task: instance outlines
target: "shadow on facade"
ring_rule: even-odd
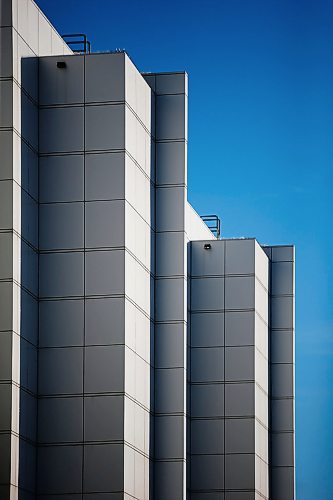
[[[38,335],[38,103],[38,60],[35,56],[21,59],[21,151],[20,157],[16,161],[21,163],[21,189],[18,195],[21,200],[21,238],[20,242],[21,284],[19,301],[21,312],[20,316],[19,359],[20,382],[19,397],[19,487],[19,499],[35,498],[36,490],[36,454],[37,432],[37,357]],[[13,167],[20,169],[20,164]]]

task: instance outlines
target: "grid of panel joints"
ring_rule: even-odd
[[[109,418],[111,408],[117,424],[112,430],[110,424],[105,429],[105,421],[88,430],[88,407],[86,411],[85,441],[107,441],[118,442],[124,439],[123,429],[119,429],[119,422],[124,423],[124,402],[122,401],[118,410],[115,402],[107,403],[105,394],[109,393],[108,399],[124,395],[124,366],[118,365],[124,362],[124,349],[131,352],[125,345],[125,309],[132,305],[132,312],[139,311],[142,316],[147,317],[147,311],[143,312],[133,301],[125,300],[125,238],[124,228],[125,224],[125,184],[125,164],[127,160],[125,148],[125,135],[121,144],[107,152],[105,146],[101,152],[91,143],[89,147],[94,150],[89,152],[86,144],[84,156],[81,144],[90,137],[83,130],[79,149],[74,154],[67,150],[75,143],[75,134],[68,142],[69,146],[63,145],[61,153],[50,145],[45,149],[45,128],[41,143],[42,155],[40,159],[41,195],[41,236],[46,239],[41,241],[41,258],[52,256],[55,260],[69,255],[72,259],[65,271],[61,281],[55,291],[44,290],[41,281],[41,293],[46,300],[41,301],[41,363],[45,363],[45,370],[50,371],[50,360],[46,357],[70,355],[76,357],[71,364],[69,359],[63,364],[73,371],[73,366],[80,373],[83,366],[83,352],[81,333],[85,324],[85,370],[86,374],[85,391],[93,394],[96,390],[92,386],[89,390],[87,386],[96,376],[96,365],[100,371],[114,369],[113,373],[106,372],[104,378],[111,380],[111,386],[104,386],[101,379],[97,384],[104,394],[99,400],[102,408],[104,403],[103,419]],[[46,95],[46,101],[43,107],[43,95],[41,99],[42,106],[41,113],[53,111],[65,110],[59,123],[65,127],[66,110],[82,107],[66,101],[66,106],[61,102],[56,106],[52,99],[52,90],[46,84],[45,78],[52,78],[52,67],[46,67],[40,71],[44,89],[51,93],[51,97]],[[80,76],[80,64],[83,65],[83,57],[75,56],[75,58],[64,58],[69,72],[65,78],[72,78],[73,87],[66,81],[67,98],[70,88],[75,93],[72,98],[76,103],[75,92],[80,92],[83,79],[83,68]],[[84,381],[74,373],[68,373],[66,378],[78,383],[74,391],[79,398],[70,398],[77,408],[69,409],[69,400],[66,396],[67,415],[77,416],[84,415],[80,398]],[[57,224],[48,211],[56,206],[65,206],[74,206],[77,218],[71,221],[71,226],[67,229],[66,238],[61,242],[63,231],[61,223],[66,221],[70,214],[61,213]],[[82,251],[85,243],[86,259],[92,259],[94,252],[98,258],[92,263],[95,267],[89,279],[95,279],[89,287],[87,281],[88,275],[84,276]],[[99,124],[99,127],[123,128],[119,124],[119,116],[114,116]],[[73,422],[74,442],[82,441],[83,424]],[[120,456],[115,457],[110,448],[104,450],[106,455],[100,457],[100,463],[109,458],[119,465],[123,462]],[[98,222],[104,217],[111,218],[116,227],[107,227],[107,220],[102,226],[106,234],[99,232]],[[107,485],[104,479],[96,486],[106,492],[110,487],[119,489],[121,484],[111,485],[109,480]],[[43,275],[41,280],[55,284],[59,274],[59,270],[52,276]],[[56,66],[57,57],[40,60],[41,65]],[[87,455],[87,468],[91,476],[98,465],[90,463]],[[89,118],[85,113],[81,112],[80,120],[75,125],[82,128],[81,120],[85,120],[87,125]],[[113,253],[120,255],[118,259],[107,262],[106,256]],[[91,214],[90,239],[88,233],[89,224],[84,224],[83,213],[87,221]],[[89,214],[91,205],[106,207]],[[47,273],[50,268],[50,262],[46,262],[40,272]],[[103,113],[102,105],[94,102],[95,107]],[[112,332],[108,332],[105,327],[111,323],[113,325]],[[61,363],[61,359],[54,359],[55,369]],[[79,286],[73,287],[73,272]],[[84,488],[91,491],[95,486],[91,483]],[[51,220],[53,228],[58,234],[50,234]],[[122,476],[122,472],[114,475],[114,480]],[[77,464],[80,459],[79,451],[75,458]],[[105,61],[100,58],[100,71]],[[115,377],[119,378],[119,374],[123,374],[120,380],[115,383]],[[56,388],[56,394],[62,393],[63,389]],[[138,167],[133,160],[129,167]],[[54,338],[63,331],[63,338]],[[67,279],[67,291],[62,288]],[[94,62],[90,55],[85,61]],[[112,206],[116,206],[116,210],[110,214]],[[97,402],[96,396],[93,403],[96,410]],[[85,406],[90,404],[86,395]],[[54,97],[61,100],[62,96],[58,94]],[[83,299],[84,292],[86,296],[85,307]],[[90,413],[90,422],[92,426],[93,419]],[[52,106],[47,106],[48,98]],[[80,259],[75,270],[75,262]],[[108,275],[109,270],[113,272],[112,276]],[[58,426],[64,428],[65,422]],[[87,282],[84,288],[83,278]],[[90,374],[86,373],[90,365]],[[65,133],[63,140],[68,140]],[[69,333],[72,338],[65,338]],[[102,238],[107,238],[106,244]],[[84,306],[87,312],[84,316]],[[54,321],[57,316],[58,324]],[[73,394],[73,387],[69,392]],[[79,478],[76,485],[79,487]],[[83,201],[86,196],[84,208]],[[139,263],[141,268],[145,266]],[[93,452],[91,444],[90,451]]]
[[[209,242],[212,250],[204,250],[204,242],[192,242],[191,247],[191,361],[191,420],[192,434],[190,438],[191,467],[197,467],[191,474],[192,489],[201,488],[202,492],[219,491],[222,496],[224,489],[222,472],[225,468],[227,496],[232,495],[231,490],[241,488],[245,492],[250,487],[254,493],[254,463],[250,464],[245,463],[251,452],[253,461],[258,450],[254,448],[255,426],[262,426],[264,433],[267,437],[267,422],[260,421],[260,415],[255,414],[253,390],[247,394],[246,387],[254,386],[267,400],[267,388],[254,372],[259,355],[267,366],[267,350],[255,337],[255,321],[260,321],[267,334],[267,325],[255,310],[254,294],[245,283],[245,279],[258,281],[254,276],[254,240],[231,241]],[[201,397],[199,393],[203,391],[208,388],[216,393]],[[252,400],[247,402],[249,407],[245,413],[242,405],[246,404],[246,398]],[[257,460],[267,459],[267,454],[261,453]],[[243,284],[239,281],[234,287],[231,280],[243,280]],[[249,471],[251,476],[246,478],[242,471]],[[225,265],[226,252],[224,246],[228,247],[228,258]],[[239,473],[232,477],[232,469],[237,469]],[[228,407],[227,412],[224,408],[225,399]],[[203,413],[195,415],[201,407]],[[226,398],[223,393],[225,380]],[[192,491],[191,496],[196,499],[196,494]],[[193,395],[193,387],[198,393]],[[225,465],[223,460],[225,452]],[[205,474],[200,475],[204,469]]]
[[[295,495],[295,469],[294,456],[295,452],[294,443],[295,436],[294,417],[294,359],[295,355],[294,348],[295,343],[294,320],[294,246],[275,246],[264,248],[270,259],[270,394],[270,455],[271,467],[270,472],[271,494],[273,500],[293,500]]]
[[[185,73],[173,74],[143,75],[153,90],[156,112],[155,117],[156,181],[156,247],[155,314],[155,475],[155,495],[162,500],[171,496],[175,498],[183,498],[185,494],[185,383],[186,373],[185,368],[186,350],[186,294],[185,223],[187,128],[186,123],[187,82]]]
[[[37,290],[37,247],[38,243],[37,202],[38,197],[37,176],[37,161],[38,137],[36,116],[38,117],[36,76],[33,71],[36,66],[36,59],[20,60],[23,55],[37,56],[38,46],[34,52],[28,44],[30,42],[23,28],[29,24],[28,20],[20,15],[20,24],[12,13],[12,2],[8,1],[2,4],[0,35],[2,43],[0,85],[1,89],[0,138],[1,163],[0,198],[1,207],[0,214],[2,230],[0,236],[1,258],[1,304],[4,309],[0,315],[4,323],[0,327],[1,332],[4,328],[8,333],[1,333],[1,339],[7,345],[2,345],[0,351],[6,358],[1,365],[6,372],[7,383],[0,388],[7,393],[11,403],[5,404],[10,411],[12,403],[12,421],[7,414],[5,424],[8,431],[13,431],[12,439],[12,455],[16,447],[21,458],[18,467],[14,467],[15,459],[12,459],[12,478],[14,488],[18,486],[27,492],[34,492],[36,427],[37,357],[37,321],[38,313]],[[37,34],[39,21],[37,7],[30,6],[36,12]],[[4,453],[3,457],[10,461],[10,453]],[[15,416],[15,411],[20,411],[19,415]]]

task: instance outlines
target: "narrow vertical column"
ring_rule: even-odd
[[[191,296],[190,300],[191,316],[191,363],[190,378],[191,398],[190,495],[192,500],[214,497],[223,500],[268,498],[268,357],[267,353],[268,339],[268,258],[254,239],[241,240],[199,241],[191,243]]]
[[[83,435],[83,396],[84,318],[84,100],[84,56],[60,57],[39,58],[39,155],[39,174],[40,178],[39,201],[39,299],[38,422],[37,493],[43,495],[82,493]],[[58,67],[58,62],[62,62],[64,67]]]
[[[189,453],[190,457],[189,480],[190,498],[194,500],[215,498],[221,500],[224,496],[225,427],[224,418],[225,346],[224,304],[225,298],[224,290],[225,286],[224,272],[225,266],[225,241],[195,241],[191,243],[190,261],[191,281],[189,302],[191,314],[190,319],[190,371],[189,376],[190,388],[190,440]],[[205,249],[206,243],[210,245]]]
[[[294,246],[273,246],[265,249],[271,260],[270,271],[270,308],[271,312],[270,323],[270,389],[271,393],[270,404],[270,426],[271,430],[270,443],[271,477],[271,500],[293,500],[295,496],[295,440],[294,405],[294,322]]]
[[[161,500],[177,500],[184,499],[186,495],[186,338],[187,308],[187,279],[185,217],[185,205],[187,197],[187,75],[183,73],[174,74],[159,74],[147,76],[147,80],[155,93],[156,118],[155,131],[156,161],[156,253],[155,298],[155,462],[155,498]]]

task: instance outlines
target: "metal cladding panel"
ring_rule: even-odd
[[[190,246],[190,291],[188,305],[190,312],[189,347],[189,384],[191,420],[189,425],[188,454],[190,458],[189,479],[190,498],[207,494],[250,495],[258,491],[263,498],[268,498],[268,363],[267,354],[268,332],[268,258],[254,239],[242,240],[191,241]],[[219,445],[213,454],[221,460],[209,466],[210,473],[205,472],[214,443]]]
[[[295,364],[295,316],[294,312],[295,302],[295,250],[293,246],[273,246],[264,248],[270,259],[270,389],[271,393],[270,404],[270,426],[271,430],[270,443],[270,462],[271,466],[270,475],[272,500],[295,500],[295,494]]]
[[[1,42],[0,65],[1,92],[0,115],[0,163],[1,167],[0,182],[0,229],[3,237],[15,233],[8,245],[1,241],[0,268],[11,269],[11,276],[6,276],[6,282],[1,283],[1,304],[9,310],[0,315],[0,330],[7,330],[10,341],[9,359],[12,359],[12,373],[8,379],[10,391],[2,393],[0,405],[9,408],[12,413],[12,424],[5,429],[0,426],[0,432],[5,431],[3,445],[8,453],[8,465],[2,470],[7,477],[2,476],[1,497],[13,499],[22,494],[34,496],[35,492],[36,434],[28,421],[36,421],[36,380],[34,372],[36,368],[36,348],[38,336],[38,290],[36,285],[38,280],[38,84],[38,56],[42,54],[57,54],[72,53],[32,0],[0,0],[0,38]],[[27,436],[30,442],[24,441]]]
[[[186,386],[187,364],[186,356],[187,316],[187,256],[186,217],[185,213],[187,200],[187,76],[184,72],[174,74],[156,74],[144,75],[152,89],[155,113],[155,126],[152,130],[155,150],[156,208],[155,228],[156,232],[155,276],[155,426],[154,438],[155,442],[154,492],[155,498],[164,499],[175,498],[186,499]],[[169,478],[172,489],[166,487],[165,478]]]

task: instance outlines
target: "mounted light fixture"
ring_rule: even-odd
[[[211,248],[211,244],[207,243],[204,244],[204,249],[206,250],[210,250]]]
[[[63,69],[66,68],[66,62],[62,61],[57,61],[57,68]]]

